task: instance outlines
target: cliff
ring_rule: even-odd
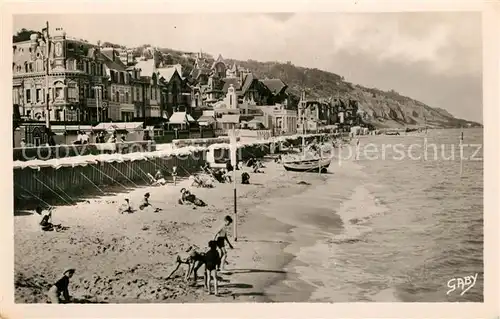
[[[417,127],[441,127],[445,128],[460,127],[481,127],[482,125],[478,123],[457,118],[444,109],[431,107],[417,100],[401,95],[394,91],[383,91],[378,89],[365,87],[347,82],[342,76],[321,70],[296,66],[290,63],[270,62],[261,62],[253,60],[242,61],[231,59],[225,59],[229,68],[234,63],[252,71],[258,78],[281,78],[289,87],[289,93],[292,107],[296,107],[301,91],[305,88],[308,98],[332,98],[339,97],[343,99],[351,98],[358,101],[362,115],[364,121],[373,125],[378,128]],[[166,54],[170,64],[179,63],[183,65],[183,75],[187,77],[194,64],[193,54],[169,49],[159,49]]]

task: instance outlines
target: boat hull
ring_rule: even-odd
[[[326,172],[331,162],[331,159],[324,159],[320,160],[319,159],[315,160],[304,160],[289,162],[283,162],[284,169],[288,171],[301,172]]]

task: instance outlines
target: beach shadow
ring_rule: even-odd
[[[282,244],[289,244],[289,242],[287,242],[279,240],[260,240],[242,239],[238,239],[237,243],[238,242],[246,242],[265,243]]]
[[[81,298],[74,298],[72,302],[70,303],[77,304],[108,304],[108,302],[92,300],[93,299]]]
[[[229,284],[221,285],[221,288],[233,288],[244,289],[248,289],[253,288],[253,285],[241,283],[237,283],[233,284]]]
[[[225,273],[227,275],[237,274],[246,273],[273,273],[286,274],[286,272],[282,270],[273,270],[255,269],[234,269]]]
[[[35,214],[32,212],[34,211],[23,210],[14,210],[14,216],[27,216]]]

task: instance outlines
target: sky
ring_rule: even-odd
[[[232,13],[174,14],[107,14],[93,15],[75,14],[53,15],[14,15],[14,32],[23,28],[40,30],[48,20],[52,29],[62,26],[70,36],[85,39],[95,44],[98,40],[130,46],[149,44],[156,46],[195,52],[202,50],[215,56],[220,53],[223,57],[246,60],[291,62],[295,65],[316,68],[342,75],[348,81],[365,86],[388,90],[393,89],[402,94],[421,101],[432,107],[444,108],[456,117],[482,122],[482,29],[481,14],[476,12],[330,13]]]

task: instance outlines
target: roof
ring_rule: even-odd
[[[113,59],[114,50],[103,50],[101,51],[103,58],[104,56],[104,62],[107,68],[111,69],[112,70],[122,71],[126,71],[127,68],[119,58],[115,58],[114,62]]]
[[[241,84],[239,79],[237,78],[225,78],[223,79],[224,83],[222,90],[225,93],[227,93],[230,86],[232,84],[236,91],[237,89],[237,92],[240,88]]]
[[[218,122],[225,123],[231,123],[238,124],[240,121],[240,115],[232,114],[224,114],[218,121]]]
[[[170,67],[162,68],[157,69],[157,70],[160,75],[160,76],[164,78],[166,82],[170,82],[170,81],[175,74],[177,73],[182,80],[181,74],[179,73],[177,68],[173,66]]]
[[[107,123],[100,123],[92,128],[95,130],[133,130],[138,128],[142,128],[143,122],[126,122],[116,123],[111,122]]]
[[[257,79],[255,75],[252,73],[250,73],[246,75],[243,83],[241,87],[241,93],[243,94],[247,93],[246,92],[250,87],[253,82],[253,81]]]
[[[216,67],[214,66],[219,63],[223,63],[225,66],[225,63],[223,58],[221,54],[220,53],[217,59],[217,60],[214,61],[212,65],[212,69]]]
[[[253,118],[252,120],[247,123],[259,123],[263,124],[263,121],[262,120],[257,118]]]
[[[196,120],[200,123],[203,122],[212,123],[216,121],[215,117],[213,116],[206,115],[202,115],[201,117]]]
[[[284,88],[288,87],[287,86],[281,79],[265,79],[259,81],[266,86],[273,94],[279,94],[283,89]]]
[[[169,119],[169,123],[176,124],[181,124],[189,122],[197,122],[192,118],[193,117],[185,112],[174,112],[170,118]]]
[[[155,70],[155,66],[154,59],[151,59],[147,60],[138,60],[135,66],[136,68],[141,69],[141,75],[147,76],[151,77],[153,74]]]

